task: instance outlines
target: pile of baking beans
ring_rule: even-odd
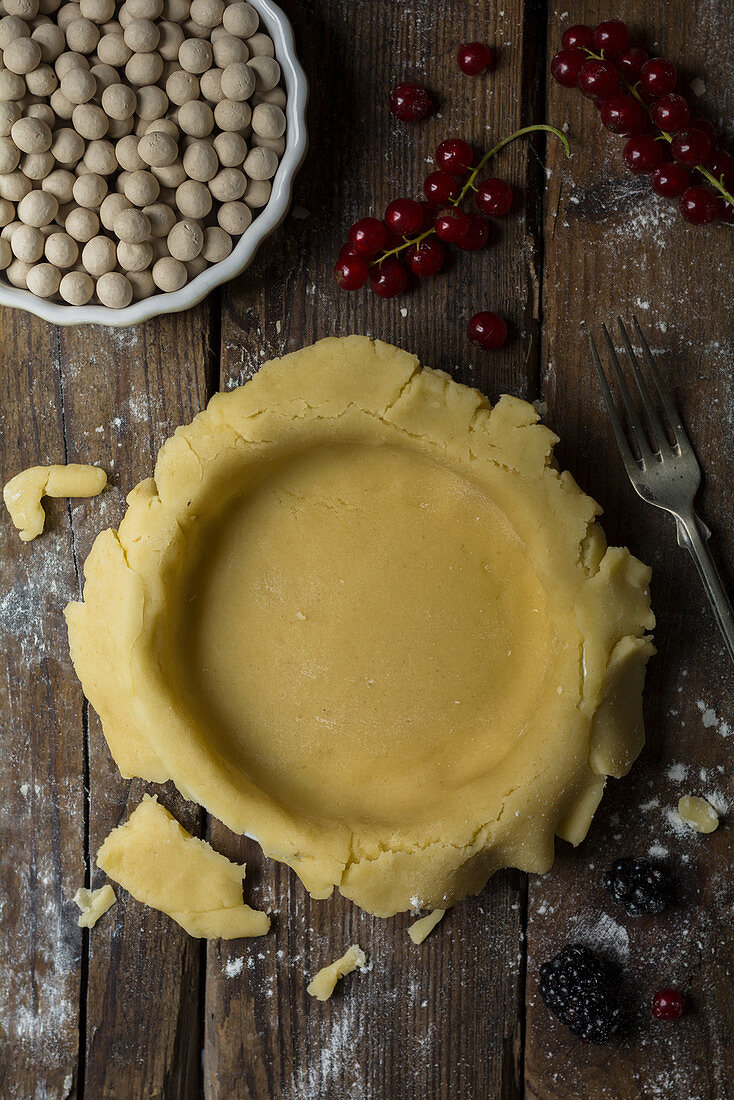
[[[117,309],[156,293],[177,291],[210,265],[225,259],[259,210],[269,202],[272,181],[285,148],[286,98],[272,39],[259,29],[259,14],[249,3],[218,0],[78,0],[0,0],[0,270],[11,285],[78,307],[92,301]]]

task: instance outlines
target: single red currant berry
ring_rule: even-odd
[[[673,133],[682,130],[690,123],[690,108],[684,97],[676,93],[669,93],[656,100],[652,107],[651,113],[653,122],[661,129]]]
[[[337,259],[340,260],[361,255],[351,244],[345,243],[340,248]]]
[[[643,66],[649,59],[649,54],[641,47],[633,46],[623,51],[615,57],[615,66],[630,83],[636,83],[639,78],[640,73]]]
[[[679,205],[682,216],[693,225],[706,225],[715,219],[718,213],[716,196],[709,190],[702,186],[695,185],[690,187],[680,196]]]
[[[452,174],[440,170],[430,173],[424,180],[423,189],[427,200],[435,205],[440,206],[456,198],[459,193],[459,183]]]
[[[648,128],[649,122],[645,111],[638,101],[629,95],[619,95],[606,100],[602,106],[601,119],[604,126],[610,131],[620,135],[629,136],[642,133]]]
[[[440,241],[432,237],[424,240],[419,244],[410,246],[405,253],[406,261],[412,272],[420,278],[433,277],[442,267],[445,257],[445,250]]]
[[[492,178],[482,182],[478,187],[475,196],[475,202],[480,212],[486,216],[498,217],[506,215],[512,207],[514,196],[512,188],[506,181],[496,178]]]
[[[369,274],[369,284],[372,291],[382,298],[392,298],[402,293],[406,288],[408,277],[407,271],[403,265],[393,257],[387,257],[382,263],[373,267]]]
[[[609,20],[600,23],[595,28],[592,35],[592,42],[597,51],[601,52],[603,50],[606,57],[615,57],[630,45],[630,32],[628,26],[620,20]]]
[[[643,134],[631,137],[624,147],[623,156],[625,163],[630,170],[637,174],[649,174],[664,160],[664,150],[662,144],[649,134]]]
[[[648,95],[656,98],[674,91],[677,81],[677,71],[673,63],[664,58],[653,58],[645,63],[640,72],[640,89]]]
[[[435,220],[435,231],[439,238],[447,243],[459,244],[467,232],[469,224],[469,218],[462,210],[456,207],[446,207],[440,211]]]
[[[684,1011],[684,999],[681,993],[677,990],[669,988],[664,988],[656,992],[653,997],[651,1009],[652,1017],[657,1020],[674,1020],[680,1018]]]
[[[349,291],[359,290],[366,283],[368,276],[368,265],[364,258],[357,256],[351,256],[338,260],[334,269],[335,279],[340,288]]]
[[[718,135],[716,130],[709,120],[700,115],[690,118],[690,127],[702,130],[709,138],[714,147],[718,139]]]
[[[686,168],[675,162],[667,162],[662,164],[653,171],[651,178],[652,189],[659,195],[670,198],[679,197],[690,184],[690,177]]]
[[[720,149],[714,148],[704,164],[707,169],[718,181],[723,182],[728,191],[734,186],[734,157]]]
[[[605,100],[620,93],[622,89],[621,79],[618,73],[610,62],[592,59],[585,62],[581,67],[578,74],[578,88],[586,98]]]
[[[383,249],[387,241],[387,229],[383,222],[373,217],[365,217],[354,223],[349,231],[348,237],[349,243],[355,251],[364,256],[372,256]]]
[[[433,110],[434,104],[429,92],[420,84],[413,82],[402,82],[394,87],[390,92],[389,101],[391,113],[401,121],[417,121],[423,119]]]
[[[479,214],[475,213],[471,213],[467,215],[468,223],[466,230],[460,240],[456,242],[461,250],[466,251],[476,251],[484,247],[487,242],[489,234],[489,224],[486,219]]]
[[[720,221],[729,224],[734,224],[734,207],[721,196],[717,197],[717,216]]]
[[[577,87],[579,72],[586,62],[585,55],[580,50],[570,49],[561,49],[553,58],[551,62],[551,74],[558,83],[565,87]]]
[[[485,350],[495,350],[503,346],[506,341],[508,333],[506,322],[494,312],[480,312],[473,316],[469,322],[467,329],[469,341]]]
[[[474,151],[469,143],[461,139],[449,139],[440,143],[436,150],[435,161],[439,169],[457,175],[461,175],[470,171],[474,162]]]
[[[562,44],[565,49],[572,50],[579,50],[590,49],[592,45],[592,29],[588,26],[582,24],[569,27],[564,33],[562,37]]]
[[[680,163],[690,167],[702,164],[707,160],[711,152],[711,143],[708,137],[703,131],[691,128],[674,134],[671,144],[671,150],[675,159]]]
[[[409,198],[392,200],[386,208],[384,221],[388,229],[398,236],[411,236],[420,232],[424,223],[424,211],[419,202]]]
[[[480,74],[485,70],[492,70],[495,66],[495,53],[487,44],[479,42],[461,44],[457,52],[457,62],[462,72],[466,75],[475,76]]]

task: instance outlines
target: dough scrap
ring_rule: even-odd
[[[3,488],[3,498],[13,523],[19,531],[19,536],[23,542],[31,541],[44,531],[45,513],[41,502],[43,497],[92,497],[100,494],[106,486],[107,474],[97,466],[78,464],[66,465],[37,466],[22,471],[9,480]]]
[[[408,929],[408,934],[414,944],[418,945],[422,943],[441,920],[445,914],[446,910],[442,909],[435,909],[430,913],[414,922]]]
[[[102,916],[115,904],[117,899],[113,889],[108,883],[100,888],[92,890],[85,888],[78,889],[73,899],[81,911],[78,921],[79,927],[92,928]]]
[[[343,977],[366,964],[366,956],[363,950],[357,945],[352,945],[342,957],[318,971],[307,987],[307,992],[313,997],[321,1001],[325,1001],[329,999],[334,991],[338,981]]]
[[[688,795],[680,798],[678,804],[678,812],[682,820],[697,832],[708,834],[713,832],[717,829],[719,822],[719,817],[715,808],[704,798]]]
[[[206,842],[191,836],[155,798],[146,795],[126,823],[113,830],[104,841],[97,855],[97,865],[139,901],[168,915],[193,937],[230,939],[264,935],[270,929],[270,918],[244,904],[241,897],[246,865],[236,865],[212,849]]]
[[[241,388],[214,396],[207,409],[163,444],[154,475],[132,490],[120,529],[101,532],[85,564],[84,598],[66,609],[72,659],[122,774],[175,785],[234,831],[255,836],[266,855],[292,866],[314,898],[328,898],[334,887],[374,915],[387,916],[422,905],[442,909],[483,888],[489,876],[505,865],[543,874],[553,863],[555,834],[576,845],[584,838],[609,776],[626,775],[644,742],[641,700],[646,661],[652,653],[649,569],[623,548],[609,548],[597,520],[600,507],[551,461],[555,438],[529,403],[505,395],[495,404],[399,349],[356,336],[329,339],[267,364]]]

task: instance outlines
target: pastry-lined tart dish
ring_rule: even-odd
[[[645,664],[652,651],[648,569],[625,549],[607,548],[595,503],[551,463],[555,437],[528,403],[504,395],[493,408],[483,395],[421,365],[406,351],[359,336],[329,339],[267,364],[243,387],[214,397],[207,408],[162,447],[153,477],[132,490],[120,529],[100,533],[86,563],[83,602],[69,605],[67,615],[73,661],[122,774],[159,782],[170,780],[234,831],[255,836],[266,854],[292,866],[314,897],[327,897],[335,887],[362,907],[382,916],[420,906],[442,909],[482,887],[491,873],[507,865],[542,873],[552,864],[555,834],[575,844],[584,838],[608,777],[625,775],[644,743],[641,703]]]

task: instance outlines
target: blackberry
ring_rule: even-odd
[[[624,908],[629,915],[655,914],[663,911],[672,899],[672,882],[669,873],[665,867],[643,858],[623,858],[616,861],[606,873],[603,880],[613,899]]]
[[[608,1042],[622,1027],[624,1021],[619,994],[619,980],[614,968],[597,956],[587,947],[575,943],[567,946],[552,960],[541,965],[539,987],[542,998],[549,1009],[575,1034],[588,1041],[600,1044]]]

